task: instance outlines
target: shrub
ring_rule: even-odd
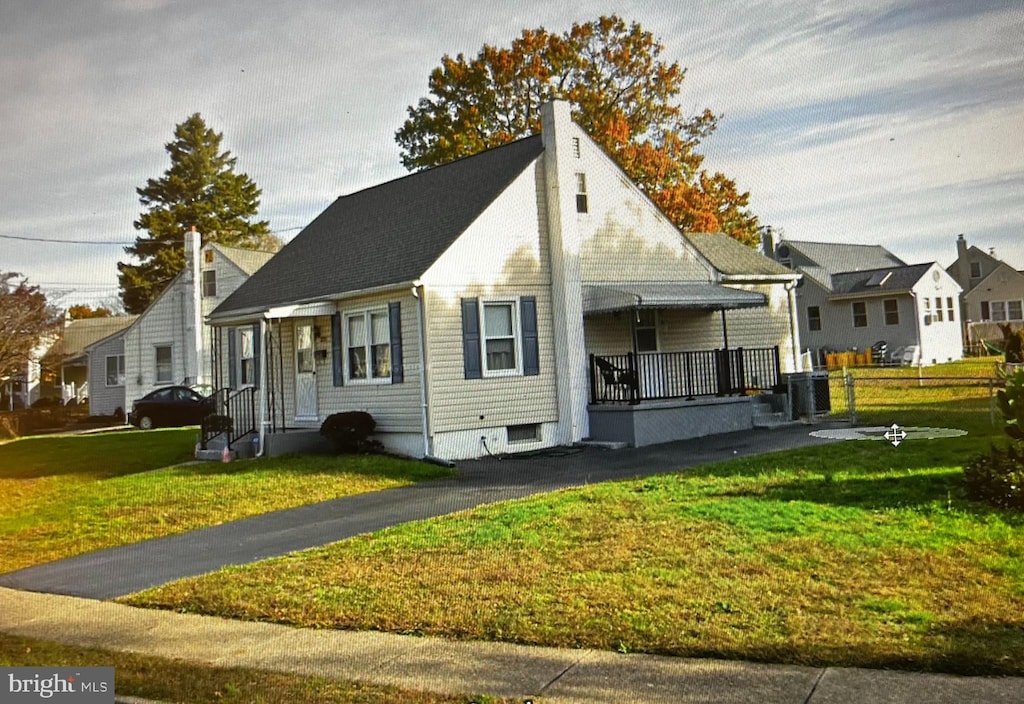
[[[368,440],[377,425],[371,414],[360,411],[351,411],[331,415],[324,420],[319,433],[330,440],[336,453],[343,454],[365,452],[378,448],[379,444]]]
[[[211,414],[204,417],[201,422],[201,427],[204,433],[209,433],[213,434],[226,432],[230,433],[233,429],[233,420],[230,416],[217,414]]]
[[[964,466],[965,490],[969,498],[983,501],[999,507],[1024,511],[1024,369],[1018,369],[1011,373],[999,372],[1000,376],[1005,379],[1006,387],[998,392],[997,402],[1004,421],[1004,430],[1011,440],[1005,451],[994,446],[989,454],[976,457]]]
[[[989,454],[977,456],[964,466],[965,484],[965,491],[969,499],[987,502],[994,506],[1024,511],[1024,458],[1012,446],[1006,450],[993,447]]]

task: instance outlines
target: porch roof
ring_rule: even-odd
[[[759,307],[767,305],[766,296],[761,293],[741,290],[711,283],[694,282],[676,283],[614,283],[583,285],[583,314],[595,314],[637,309],[666,309],[717,310]]]

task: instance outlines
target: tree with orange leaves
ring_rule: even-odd
[[[569,102],[574,118],[683,232],[723,232],[749,245],[757,241],[758,219],[747,210],[749,194],[739,192],[734,181],[719,173],[710,174],[702,168],[703,158],[695,149],[716,128],[718,119],[710,110],[688,117],[674,101],[680,91],[686,70],[661,58],[664,46],[638,24],[613,16],[570,27],[564,34],[553,34],[542,28],[526,30],[506,48],[485,45],[475,58],[445,56],[428,78],[431,96],[408,108],[408,118],[396,133],[404,165],[411,170],[440,165],[539,132],[541,105],[557,96]]]

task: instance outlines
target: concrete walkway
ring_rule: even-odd
[[[183,578],[204,574],[228,565],[245,564],[303,549],[315,547],[412,521],[430,518],[486,504],[591,483],[657,474],[739,457],[835,441],[809,436],[809,427],[800,425],[770,430],[753,430],[635,449],[609,450],[594,448],[524,458],[490,459],[460,463],[457,478],[378,492],[363,494],[266,514],[205,529],[111,549],[97,551],[0,575],[0,587],[99,599],[110,599]],[[893,451],[890,446],[878,443],[878,452]]]
[[[1024,697],[1024,678],[976,678],[839,668],[818,668],[619,654],[588,650],[565,650],[494,643],[460,642],[369,632],[320,631],[140,609],[99,601],[0,589],[0,631],[43,640],[186,660],[221,667],[238,667],[389,685],[429,692],[472,695],[485,694],[549,703],[678,704],[682,702],[710,702],[722,704],[827,704],[846,702],[941,704],[1021,702]]]

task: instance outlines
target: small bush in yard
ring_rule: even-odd
[[[369,440],[376,426],[376,422],[370,414],[362,411],[352,411],[334,414],[326,418],[321,427],[320,434],[328,438],[332,443],[337,454],[346,454],[364,452],[376,449],[380,445]]]
[[[1010,438],[1009,445],[1004,451],[994,446],[989,454],[976,457],[964,466],[966,492],[969,498],[983,501],[999,507],[1024,511],[1024,369],[1018,369],[1012,373],[1002,374],[1006,381],[1006,388],[998,392],[998,405],[1004,420],[1004,430]]]

